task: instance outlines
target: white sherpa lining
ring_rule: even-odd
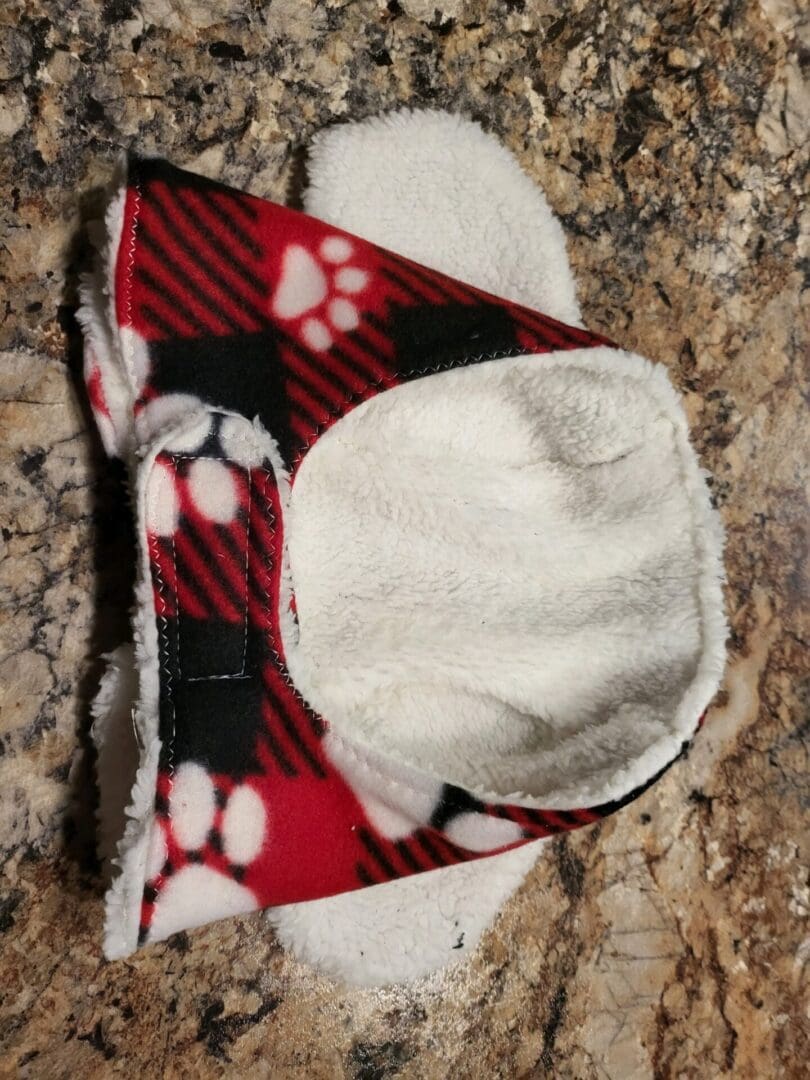
[[[622,798],[674,758],[713,695],[722,672],[724,629],[719,611],[721,570],[707,492],[690,446],[685,418],[664,369],[607,347],[479,364],[400,386],[357,407],[320,438],[299,469],[285,519],[300,632],[285,648],[292,677],[304,695],[338,732],[371,749],[485,797],[551,808],[583,807]]]
[[[124,808],[125,827],[112,860],[113,876],[105,898],[104,952],[109,960],[129,955],[137,944],[148,846],[154,814],[154,803],[161,744],[158,734],[160,684],[158,634],[148,553],[144,544],[139,544],[138,576],[132,614],[137,690],[130,717],[122,707],[119,699],[101,684],[93,732],[97,750],[101,810],[121,806],[119,769],[125,768],[130,777],[137,757],[137,763],[129,804]],[[131,475],[136,497],[137,535],[143,536],[145,486],[143,480],[160,449],[155,447],[137,471],[133,461]],[[103,721],[105,697],[115,713]],[[113,735],[112,726],[116,717],[124,727]],[[118,653],[119,664],[126,657]],[[111,671],[108,676],[111,683],[115,677]]]
[[[106,664],[91,710],[93,719],[91,735],[97,754],[97,772],[99,779],[98,832],[98,853],[102,860],[105,877],[109,883],[113,876],[113,861],[118,854],[117,845],[126,828],[126,812],[138,766],[138,744],[132,712],[137,696],[137,672],[133,644],[124,644],[102,658]]]
[[[663,368],[621,351],[603,348],[479,365],[408,384],[358,407],[318,441],[297,474],[287,528],[302,638],[287,647],[291,670],[301,690],[334,725],[367,745],[497,798],[523,797],[536,805],[568,807],[620,798],[671,761],[716,690],[724,663],[721,530],[689,441],[684,412]],[[544,197],[505,149],[469,121],[439,112],[407,112],[334,128],[315,137],[306,210],[455,276],[572,322],[580,320],[562,232]],[[527,653],[523,667],[509,668],[509,650],[495,659],[489,679],[472,686],[473,637],[461,596],[468,585],[471,610],[486,582],[483,517],[496,509],[496,546],[512,527],[514,547],[541,535],[550,510],[540,499],[530,521],[521,507],[533,487],[575,503],[578,485],[598,483],[609,519],[587,533],[576,518],[594,507],[555,508],[555,525],[572,531],[583,550],[554,560],[554,573],[575,577],[558,590],[566,619],[550,610],[548,640],[533,646],[533,628],[516,618],[514,635]],[[613,692],[616,702],[637,699],[645,663],[651,677],[692,633],[679,699],[663,709],[634,708],[610,727],[586,693],[567,694],[564,683],[581,692],[605,651],[637,650],[644,660],[638,673],[609,668],[603,679],[625,679]],[[611,484],[637,490],[641,529],[620,521],[621,565],[599,567],[617,553],[602,550],[611,514],[629,514]],[[527,744],[506,735],[505,703],[515,731],[531,714],[529,742],[565,740],[565,755],[551,755],[540,770]],[[492,742],[481,748],[477,765],[467,739],[471,707],[488,695]],[[655,565],[663,509],[672,509],[668,527],[682,529],[683,547],[670,568]],[[440,641],[454,666],[446,696],[430,701],[411,685],[422,680],[436,694]],[[475,502],[486,469],[491,485],[522,475],[511,496]],[[552,659],[562,664],[556,686],[520,687]],[[532,573],[544,574],[538,544],[521,569],[512,610]],[[683,626],[662,601],[645,611],[654,589],[686,601]],[[465,631],[458,653],[452,656],[453,615],[442,616],[451,598]],[[399,597],[408,613],[389,651],[378,647],[382,635],[395,633]],[[451,544],[431,543],[453,513],[459,521]],[[588,615],[575,604],[589,588],[601,590]],[[555,601],[547,588],[532,597],[532,615]],[[482,661],[494,646],[492,624],[481,634]],[[465,516],[454,509],[464,499],[473,536],[465,543]],[[653,661],[647,639],[665,634]],[[429,570],[450,553],[444,576]],[[429,581],[423,594],[417,584],[427,564]],[[458,714],[458,728],[447,738],[449,717]],[[660,460],[664,439],[672,439],[670,456]],[[657,484],[656,511],[647,513],[651,496]],[[492,691],[496,670],[507,686]],[[380,601],[381,621],[373,624],[375,602]],[[606,620],[607,600],[619,608]],[[631,584],[637,594],[621,608]],[[436,612],[427,630],[423,612]],[[614,764],[598,768],[600,753]],[[559,426],[550,446],[547,430]],[[417,627],[410,640],[404,623]]]

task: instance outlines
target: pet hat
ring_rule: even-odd
[[[105,264],[84,286],[87,388],[105,447],[129,464],[137,527],[139,574],[133,620],[134,648],[115,653],[96,704],[102,841],[115,870],[106,905],[105,951],[110,959],[213,919],[266,907],[297,951],[356,982],[418,975],[450,957],[448,926],[423,936],[419,915],[444,896],[470,917],[472,943],[536,858],[538,841],[599,820],[630,802],[659,777],[691,738],[720,681],[724,650],[719,530],[678,399],[662,369],[581,328],[560,232],[541,196],[503,150],[469,123],[436,114],[407,114],[327,133],[314,153],[308,216],[152,160],[132,159],[106,214]],[[368,962],[356,926],[339,942],[346,959],[320,958],[307,933],[328,911],[380,920]],[[380,929],[393,918],[396,893],[417,920],[386,949]],[[475,917],[475,882],[494,881]]]

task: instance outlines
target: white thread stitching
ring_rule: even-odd
[[[399,780],[394,779],[389,775],[383,772],[379,766],[372,765],[355,746],[347,742],[345,738],[337,733],[334,729],[329,727],[330,738],[338,742],[345,753],[350,757],[367,773],[384,782],[387,786],[397,788],[407,793],[432,794],[428,783],[421,787]],[[435,781],[435,788],[441,788],[442,782],[438,777]]]
[[[171,707],[172,724],[171,728],[167,754],[170,792],[174,773],[175,710],[173,694],[173,686],[172,671],[168,661],[169,655],[168,620],[165,615],[166,603],[166,586],[160,566],[159,552],[157,535],[153,534],[150,546],[152,553],[152,563],[158,584],[158,593],[161,599],[161,613],[158,617],[160,628],[159,634],[162,642],[162,650],[161,665],[166,675],[166,698]],[[174,562],[174,538],[172,533],[172,549]]]
[[[132,218],[128,256],[127,260],[125,309],[128,328],[132,329],[132,286],[134,274],[136,243],[136,232],[142,200],[139,182],[136,180],[134,186],[134,206]],[[137,385],[133,360],[133,347],[131,333],[127,338],[128,346],[125,356],[122,350],[133,388]]]
[[[263,583],[265,598],[265,621],[268,640],[272,653],[278,662],[279,658],[274,646],[275,642],[270,615],[270,583],[271,567],[269,561],[273,554],[272,550],[275,546],[275,515],[271,510],[268,514],[271,539],[271,554],[262,559],[263,567]],[[265,501],[265,509],[267,509],[267,487],[272,473],[266,467],[262,467],[261,471],[264,477],[264,485],[262,493]]]
[[[182,681],[180,638],[180,620],[181,612],[178,582],[175,538],[176,528],[172,530],[171,541],[172,552],[173,574],[175,585],[176,625],[176,660],[178,681]],[[177,472],[175,464],[174,470],[175,490],[176,488]],[[172,739],[173,741],[174,732],[172,732]]]
[[[266,565],[265,583],[266,597],[266,617],[268,621],[268,643],[278,671],[285,683],[302,707],[318,716],[325,730],[329,729],[328,722],[311,708],[293,682],[286,663],[282,658],[277,648],[277,637],[270,614],[270,600],[269,581],[271,568]],[[274,474],[266,468],[262,470],[265,476],[265,482],[263,494],[268,505],[267,510],[269,521],[269,528],[273,544],[273,557],[277,559],[280,584],[279,593],[279,606],[281,602],[281,578],[283,571],[283,550],[276,551],[276,515],[272,507],[272,502],[267,499],[267,491],[268,483],[271,477],[275,478]],[[280,494],[277,481],[275,490]]]

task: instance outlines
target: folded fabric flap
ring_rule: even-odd
[[[134,802],[108,916],[108,952],[113,955],[227,914],[332,895],[476,858],[597,821],[639,793],[678,754],[716,689],[722,667],[723,634],[718,533],[677,398],[662,371],[584,331],[461,283],[319,221],[152,161],[136,160],[118,204],[118,242],[109,333],[132,399],[140,557],[139,686],[140,787],[153,783],[153,803]]]

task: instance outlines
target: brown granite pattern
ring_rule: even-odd
[[[0,480],[2,523],[0,646],[0,1075],[38,1078],[130,1076],[355,1077],[766,1078],[807,1076],[810,942],[807,603],[808,326],[802,291],[810,253],[810,220],[800,201],[810,139],[810,106],[802,72],[810,42],[800,0],[619,3],[582,0],[563,6],[527,0],[401,0],[397,3],[230,0],[11,0],[0,12],[0,257],[5,285],[0,299]],[[728,532],[728,602],[733,638],[726,686],[690,754],[654,789],[610,822],[557,843],[474,956],[446,977],[408,988],[364,992],[337,988],[285,958],[257,916],[235,920],[148,949],[132,960],[108,965],[99,955],[101,900],[86,827],[91,800],[83,748],[98,651],[115,645],[125,627],[130,539],[116,470],[103,462],[77,388],[74,307],[79,212],[109,175],[118,148],[134,143],[259,194],[281,195],[298,171],[298,152],[314,130],[337,118],[358,118],[404,102],[460,108],[500,135],[544,188],[565,225],[591,326],[666,364],[682,391]]]

